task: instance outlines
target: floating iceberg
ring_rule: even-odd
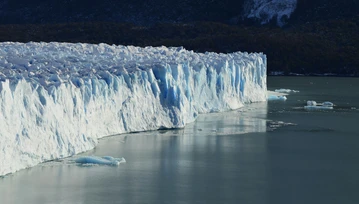
[[[315,101],[307,101],[307,106],[316,106],[317,104],[317,102]]]
[[[299,92],[299,91],[288,89],[275,89],[275,91],[268,91],[268,101],[286,101],[287,99],[286,95],[287,96],[290,93],[295,93]]]
[[[322,105],[323,106],[329,107],[333,107],[335,105],[331,102],[326,101],[328,102],[323,102]]]
[[[286,93],[282,93],[270,91],[267,91],[268,99],[267,97],[268,101],[286,101],[287,99],[286,95],[289,95]]]
[[[80,157],[76,159],[75,158],[75,163],[81,164],[84,165],[93,164],[104,165],[117,166],[121,164],[122,163],[126,163],[126,161],[123,157],[121,158],[116,158],[109,156],[97,157],[99,156],[83,156],[85,157]]]
[[[285,96],[271,95],[268,96],[268,101],[286,101],[287,99],[287,97]]]
[[[282,93],[289,93],[287,94],[292,93],[297,93],[300,91],[288,89],[275,89],[275,92]]]
[[[318,103],[315,101],[307,101],[307,105],[303,107],[308,110],[329,110],[333,109],[334,104],[332,102],[328,102]]]
[[[94,148],[97,143],[97,139],[109,135],[138,131],[154,130],[164,128],[180,128],[195,120],[198,114],[236,109],[249,102],[265,101],[267,97],[266,78],[266,56],[261,53],[243,53],[239,52],[228,54],[206,53],[197,53],[180,48],[119,46],[63,43],[0,43],[0,119],[1,123],[0,136],[0,176],[46,161],[69,156]]]

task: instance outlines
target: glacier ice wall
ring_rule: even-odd
[[[291,14],[295,11],[297,4],[297,0],[247,0],[244,5],[244,16],[247,18],[252,18],[260,20],[261,24],[266,24],[274,18],[276,18],[277,25],[282,26],[286,24],[285,20],[290,18]]]
[[[163,128],[179,128],[195,120],[198,114],[236,109],[247,103],[266,100],[266,56],[260,53],[242,53],[238,52],[229,54],[197,53],[180,48],[120,46],[60,43],[17,43],[7,42],[0,45],[0,175],[4,175],[45,161],[70,156],[94,148],[98,138],[114,134]]]

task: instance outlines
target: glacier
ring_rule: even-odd
[[[96,45],[77,43],[28,43],[2,42],[0,48],[0,176],[15,172],[22,169],[34,166],[42,162],[71,156],[94,148],[101,137],[123,133],[170,128],[180,128],[195,120],[198,114],[238,109],[247,103],[267,100],[266,57],[263,53],[246,53],[238,52],[226,54],[220,53],[198,53],[179,47],[142,47],[100,44]]]

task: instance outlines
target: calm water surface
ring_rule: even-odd
[[[359,79],[353,78],[269,77],[268,82],[268,89],[285,88],[299,90],[299,93],[290,94],[286,102],[257,103],[233,112],[203,115],[195,122],[180,130],[158,131],[123,135],[102,139],[96,149],[82,154],[87,155],[123,157],[128,161],[118,167],[100,166],[79,166],[71,163],[72,158],[56,162],[49,162],[30,169],[23,170],[0,179],[0,204],[37,203],[151,203],[249,203],[257,204],[300,203],[336,203],[355,204],[359,202]],[[335,109],[330,111],[305,111],[303,107],[307,100],[330,101],[336,104]]]

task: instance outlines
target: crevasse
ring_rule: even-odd
[[[98,139],[105,136],[136,131],[156,130],[162,128],[180,128],[195,120],[198,114],[236,109],[247,103],[266,100],[266,56],[261,53],[243,53],[239,52],[228,54],[206,53],[197,53],[180,48],[120,46],[60,43],[16,43],[9,42],[0,44],[0,176],[50,160],[69,156],[95,148]]]

